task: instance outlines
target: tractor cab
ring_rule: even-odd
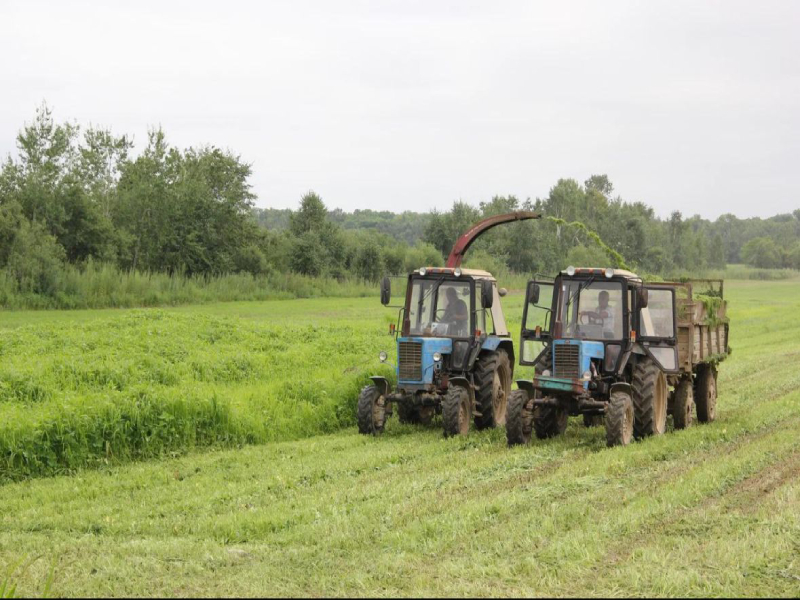
[[[564,392],[587,396],[605,395],[614,382],[621,380],[633,354],[645,355],[655,361],[665,373],[676,373],[678,368],[676,340],[676,307],[674,286],[645,285],[636,274],[625,270],[568,267],[552,281],[530,281],[528,286],[523,317],[521,364],[536,366],[537,373],[532,386],[544,394]]]
[[[400,312],[397,342],[397,369],[398,388],[405,392],[432,391],[447,386],[449,378],[468,371],[481,349],[496,350],[504,337],[513,361],[509,332],[506,326],[499,299],[506,291],[497,287],[496,281],[490,273],[478,270],[423,267],[409,275],[404,305]],[[388,304],[388,291],[384,297]]]

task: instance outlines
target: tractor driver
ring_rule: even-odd
[[[614,330],[614,310],[609,304],[609,292],[603,289],[598,296],[598,305],[595,311],[581,311],[581,315],[585,315],[603,326],[603,330],[613,332]]]
[[[452,324],[452,333],[456,335],[467,335],[469,313],[468,308],[464,300],[460,299],[454,287],[448,287],[446,293],[447,305],[440,321]]]

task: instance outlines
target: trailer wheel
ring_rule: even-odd
[[[607,406],[604,419],[606,432],[607,446],[611,447],[619,445],[625,446],[629,444],[633,438],[634,420],[634,406],[631,398],[627,393],[618,391],[611,394],[610,402]]]
[[[378,387],[374,385],[369,385],[362,389],[358,401],[357,414],[357,418],[359,433],[364,434],[371,434],[375,435],[383,433],[386,416],[386,402]]]
[[[695,383],[695,400],[697,408],[697,416],[699,421],[703,423],[715,421],[716,415],[716,403],[717,397],[716,374],[716,369],[710,365],[699,365]]]
[[[690,376],[682,379],[675,388],[673,395],[672,407],[673,421],[675,429],[683,429],[692,425],[693,417],[694,398],[692,380]]]
[[[557,436],[563,434],[566,430],[568,419],[568,414],[566,410],[560,407],[536,405],[533,412],[533,424],[534,430],[538,439],[545,439]]]
[[[601,426],[604,424],[604,416],[597,414],[583,414],[583,423],[586,428],[589,428]]]
[[[461,435],[467,435],[470,427],[471,413],[471,404],[469,395],[464,388],[457,386],[451,386],[449,389],[442,402],[442,417],[444,428],[444,433],[446,437]]]
[[[409,403],[400,402],[398,408],[398,417],[400,422],[406,424],[414,424],[429,425],[432,421],[434,414],[433,407],[425,407],[415,406]]]
[[[528,393],[524,390],[518,389],[511,392],[508,399],[507,420],[506,425],[507,441],[509,446],[526,444],[530,443],[533,424],[533,399],[528,397]]]
[[[485,352],[477,359],[474,373],[476,388],[476,400],[481,416],[475,416],[475,424],[478,429],[483,429],[505,425],[506,423],[507,403],[512,381],[512,368],[508,355],[505,350],[500,349],[495,352]]]
[[[634,436],[638,439],[653,435],[662,435],[666,429],[667,403],[668,389],[665,375],[654,361],[648,358],[644,358],[639,360],[634,368],[632,386],[632,398],[634,409]]]

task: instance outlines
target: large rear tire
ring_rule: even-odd
[[[495,352],[485,352],[480,355],[475,364],[474,378],[476,387],[476,403],[481,415],[474,418],[475,425],[479,429],[483,429],[506,425],[507,403],[511,388],[513,370],[508,355],[505,350],[500,349]]]
[[[533,400],[525,390],[518,389],[511,392],[508,399],[507,419],[506,424],[507,441],[509,446],[528,444],[530,443],[533,426]]]
[[[640,439],[652,435],[662,435],[666,430],[668,391],[666,377],[657,364],[649,358],[641,358],[637,363],[633,371],[632,392],[632,398],[634,409],[634,437]]]
[[[634,406],[631,398],[627,393],[618,391],[612,393],[604,417],[606,432],[607,446],[611,447],[620,445],[624,446],[629,444],[632,440],[633,436],[634,422]]]
[[[386,402],[378,387],[374,385],[369,385],[362,389],[358,401],[357,414],[357,418],[359,433],[377,435],[383,433],[386,419]]]
[[[568,414],[566,410],[560,407],[536,405],[533,412],[533,426],[537,439],[545,439],[554,437],[563,434],[567,428],[568,418]]]
[[[448,390],[442,402],[442,417],[444,429],[444,433],[446,437],[461,435],[467,435],[470,427],[471,413],[471,401],[468,393],[464,388],[457,386],[451,386]]]
[[[697,414],[698,420],[702,423],[713,422],[716,417],[717,385],[717,378],[716,369],[711,365],[700,365],[697,372],[695,384],[695,400],[697,408]]]
[[[673,423],[676,430],[684,429],[692,425],[693,419],[694,398],[693,389],[693,383],[690,375],[681,379],[674,391],[672,405]]]

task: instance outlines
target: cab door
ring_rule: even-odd
[[[523,313],[520,347],[520,365],[535,365],[539,359],[546,351],[551,337],[553,318],[555,286],[553,280],[545,280],[535,279],[528,282]]]
[[[657,362],[665,373],[672,374],[677,373],[679,369],[677,345],[677,317],[675,287],[666,285],[648,285],[643,287],[647,299],[643,303],[641,293],[639,297],[637,339],[650,357]]]

